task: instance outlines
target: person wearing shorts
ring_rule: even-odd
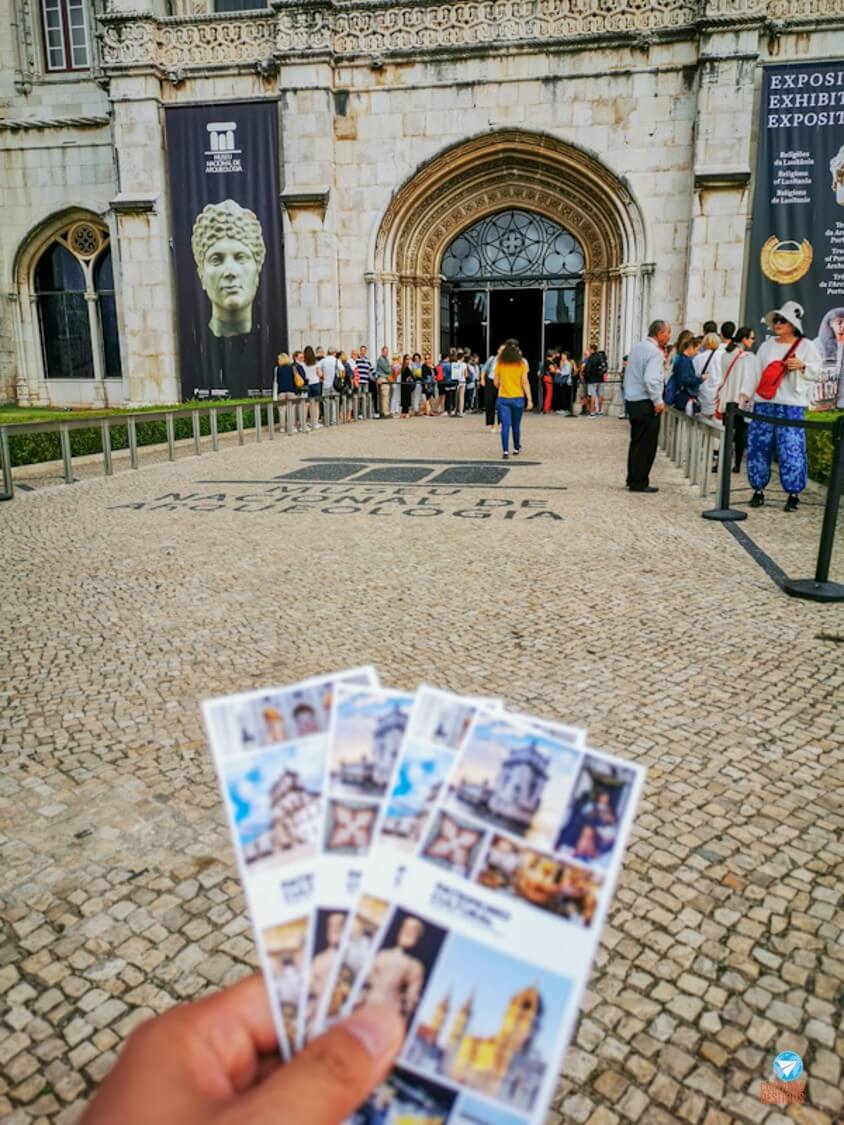
[[[319,417],[320,400],[322,389],[319,368],[315,352],[312,347],[307,346],[304,351],[304,367],[311,419],[311,426],[315,429],[320,428]]]

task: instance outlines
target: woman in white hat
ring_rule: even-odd
[[[775,418],[802,420],[811,401],[813,384],[822,377],[822,359],[814,344],[803,337],[802,325],[803,309],[793,300],[766,314],[765,320],[774,335],[761,345],[757,357],[759,376],[757,386],[744,387],[744,393],[751,399],[754,413]],[[800,493],[805,489],[807,481],[807,465],[805,431],[798,427],[776,427],[754,419],[749,426],[747,453],[748,479],[754,491],[750,504],[760,508],[765,502],[764,490],[770,480],[772,445],[775,440],[782,488],[789,494],[784,509],[789,512],[797,511]]]

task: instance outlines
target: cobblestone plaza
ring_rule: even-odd
[[[656,465],[657,496],[633,496],[620,487],[627,428],[619,420],[528,419],[522,462],[500,463],[497,443],[477,418],[364,424],[145,465],[55,488],[29,469],[35,489],[0,507],[4,596],[0,785],[0,1119],[71,1123],[134,1025],[157,1011],[239,977],[253,967],[253,946],[197,703],[201,698],[373,661],[385,682],[409,688],[421,680],[505,697],[511,705],[586,726],[593,744],[646,764],[649,772],[628,855],[550,1120],[570,1122],[797,1122],[818,1125],[842,1120],[842,870],[841,609],[788,599],[726,529],[700,520],[703,502],[663,458]],[[792,517],[772,502],[742,525],[753,542],[793,576],[810,574],[822,510],[817,493]],[[777,1051],[797,1050],[807,1067],[806,1105],[782,1109],[759,1101]]]

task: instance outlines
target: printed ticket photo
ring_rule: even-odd
[[[333,698],[328,741],[327,807],[314,895],[314,919],[307,971],[307,993],[305,1023],[296,1047],[319,1031],[321,1014],[329,1000],[327,990],[334,987],[334,966],[352,909],[357,905],[363,873],[363,860],[368,855],[383,800],[390,787],[415,695],[387,689],[338,685]]]
[[[367,964],[360,972],[348,1008],[373,1000],[394,1006],[405,1022],[408,1032],[397,1065],[353,1120],[359,1123],[413,1120],[450,1123],[542,1122],[573,1029],[645,774],[640,767],[583,747],[517,717],[482,709],[476,716],[449,773],[439,786],[417,855],[405,855],[403,876],[391,897]],[[377,842],[370,857],[373,874],[381,867],[381,846]]]
[[[266,981],[282,1054],[289,1059],[293,1051],[305,998],[305,976],[316,865],[324,823],[329,725],[333,694],[340,682],[364,686],[378,683],[374,668],[358,668],[343,673],[307,680],[297,684],[203,701],[203,714],[234,845],[235,854],[256,939],[258,955]]]
[[[377,894],[366,894],[367,870],[354,883],[354,892],[347,901],[350,914],[330,977],[317,1004],[313,1031],[324,1030],[342,1015],[364,964],[372,951],[372,941],[386,915],[395,880],[402,867],[402,852],[415,852],[440,785],[470,727],[473,716],[481,705],[500,706],[497,700],[462,697],[423,685],[417,691],[393,768],[387,792],[381,802],[372,837],[382,845]],[[386,874],[388,846],[396,850],[389,861],[390,873]],[[335,700],[339,711],[342,696]]]

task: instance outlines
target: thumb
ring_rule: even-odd
[[[295,1058],[260,1085],[239,1107],[238,1120],[256,1125],[293,1121],[298,1125],[339,1125],[361,1104],[387,1072],[401,1046],[406,1030],[404,1022],[393,1006],[372,1004],[363,1007],[306,1046]]]

